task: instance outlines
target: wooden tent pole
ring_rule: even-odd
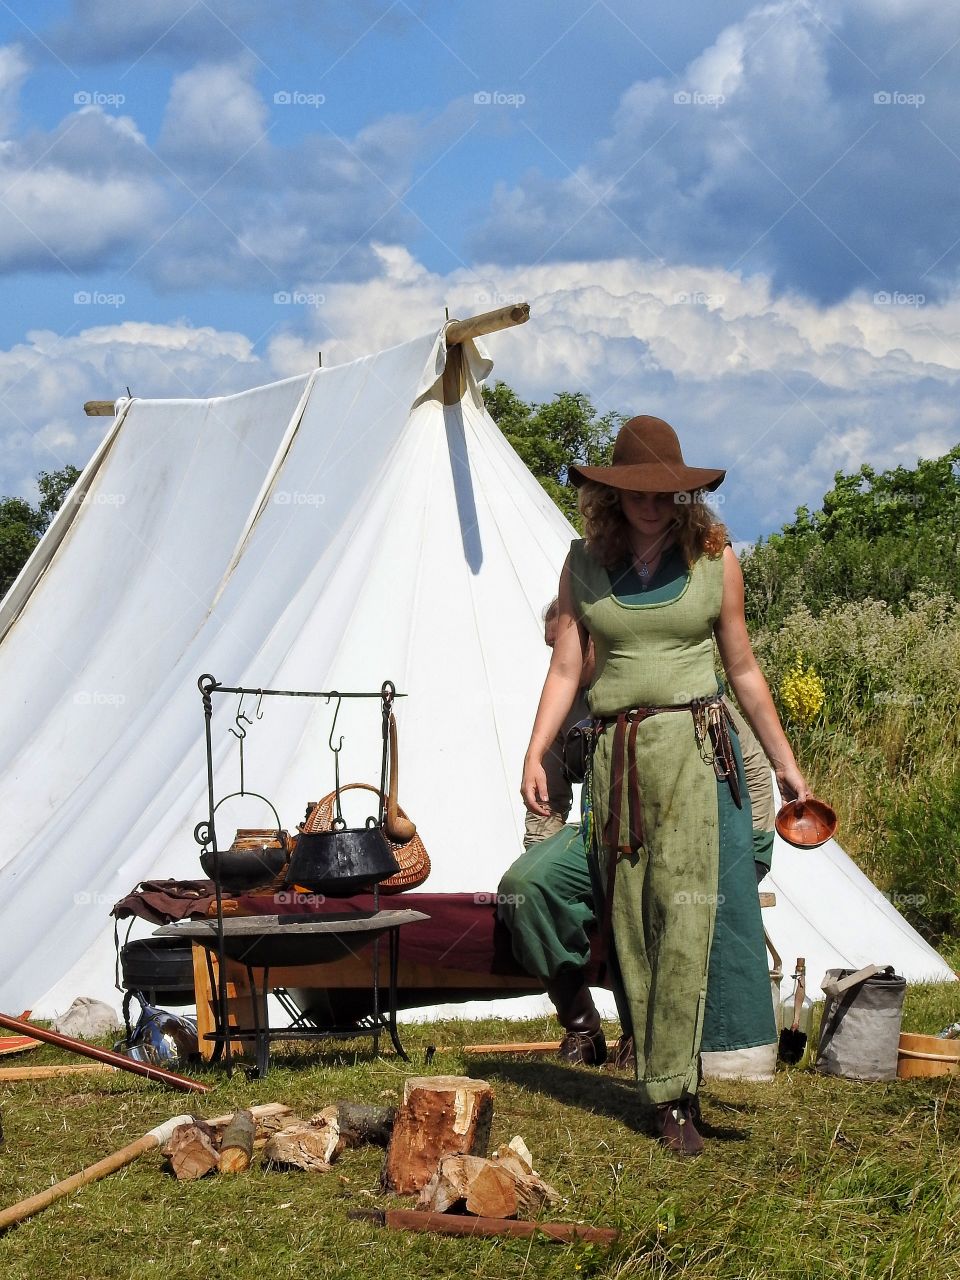
[[[529,319],[530,307],[528,303],[519,303],[463,320],[453,320],[447,327],[445,336],[447,346],[452,347],[470,339],[482,336],[524,323]]]
[[[529,319],[530,305],[524,302],[511,305],[462,320],[455,320],[447,326],[445,337],[447,348],[453,348],[466,341],[524,323]],[[115,416],[115,401],[90,400],[84,403],[84,411],[87,416]]]

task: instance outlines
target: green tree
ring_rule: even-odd
[[[577,528],[581,528],[575,490],[568,482],[568,469],[571,464],[602,465],[609,463],[613,441],[625,416],[615,411],[599,416],[588,396],[579,392],[558,392],[550,402],[526,403],[504,382],[498,380],[493,388],[483,387],[483,395],[487,409],[509,442],[551,498]]]
[[[76,467],[68,465],[56,471],[39,473],[37,482],[41,497],[35,506],[22,497],[0,497],[0,596],[6,593],[32,552],[80,474]]]
[[[794,609],[803,604],[816,615],[834,603],[874,598],[900,609],[915,591],[930,587],[960,598],[960,445],[940,458],[919,461],[915,469],[900,467],[878,472],[866,464],[850,475],[838,472],[818,511],[799,508],[793,521],[750,550],[743,558],[748,623],[777,625]]]

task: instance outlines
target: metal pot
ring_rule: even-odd
[[[388,842],[377,820],[371,817],[363,828],[347,828],[342,819],[334,819],[332,831],[300,832],[286,872],[285,882],[287,886],[298,885],[309,891],[333,897],[347,897],[397,873],[400,869]]]
[[[229,893],[236,893],[270,884],[281,872],[287,859],[285,848],[259,845],[254,847],[223,849],[216,854],[210,849],[200,855],[200,864],[206,874],[216,881],[218,870],[221,887]]]

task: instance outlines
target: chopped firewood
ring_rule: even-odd
[[[249,1168],[252,1161],[256,1127],[254,1119],[249,1110],[238,1110],[224,1130],[220,1145],[219,1172],[228,1174],[243,1172]]]
[[[168,1158],[172,1170],[178,1180],[185,1181],[198,1179],[214,1171],[218,1166],[217,1134],[215,1129],[201,1119],[195,1117],[191,1123],[178,1126],[162,1150],[162,1154]]]
[[[472,1156],[450,1156],[442,1159],[435,1174],[422,1190],[417,1209],[433,1212],[447,1212],[453,1209],[463,1209],[477,1216],[495,1218],[534,1217],[547,1205],[559,1201],[559,1194],[537,1175],[524,1169],[524,1161],[511,1150],[505,1158],[489,1159]]]
[[[534,1173],[532,1156],[523,1140],[520,1136],[515,1136],[508,1145],[499,1147],[493,1155],[492,1159],[499,1161],[519,1174],[530,1175]]]
[[[327,1130],[328,1138],[326,1160],[331,1164],[345,1149],[366,1144],[377,1145],[386,1147],[389,1142],[396,1114],[396,1107],[385,1108],[342,1101],[324,1109],[311,1118],[311,1125]]]
[[[330,1143],[330,1133],[325,1125],[318,1126],[308,1122],[301,1121],[272,1134],[264,1149],[263,1158],[267,1167],[293,1167],[310,1171],[323,1172],[329,1170],[331,1166],[328,1154]]]
[[[384,1146],[389,1142],[396,1109],[340,1101],[322,1110],[306,1122],[289,1123],[270,1138],[264,1152],[264,1159],[272,1165],[286,1165],[319,1171],[327,1170],[345,1149],[369,1143]]]
[[[397,1112],[383,1173],[384,1189],[404,1194],[420,1191],[431,1179],[441,1159],[449,1155],[484,1155],[487,1151],[493,1111],[493,1090],[486,1081],[454,1076],[410,1077],[405,1082],[402,1101]]]
[[[255,1104],[248,1109],[256,1124],[256,1139],[260,1141],[290,1122],[301,1122],[289,1105],[279,1103]],[[206,1121],[213,1128],[222,1132],[234,1117],[235,1112],[218,1116]]]

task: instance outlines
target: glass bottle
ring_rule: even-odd
[[[806,994],[805,958],[798,956],[795,971],[792,976],[794,980],[794,986],[790,995],[781,1002],[779,1009],[778,1030],[792,1030],[796,1021],[796,1030],[809,1036],[813,1004]],[[799,991],[799,1009],[796,1003]]]

